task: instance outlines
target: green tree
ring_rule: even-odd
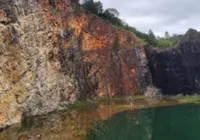
[[[156,37],[152,30],[151,29],[148,31],[148,35],[149,37],[147,42],[150,42],[148,43],[154,47],[158,46],[157,45],[157,42]]]
[[[148,31],[148,34],[151,39],[155,39],[156,38],[155,35],[151,29]]]
[[[105,10],[115,17],[117,17],[121,14],[114,8],[107,8],[109,9]]]
[[[169,33],[168,32],[167,30],[165,33],[165,39],[169,39],[170,37]]]
[[[112,9],[109,9],[105,10],[101,16],[103,18],[106,20],[107,20],[113,24],[114,25],[119,26],[117,27],[121,27],[125,24],[124,23],[121,19],[117,17],[119,14],[119,12],[113,9],[111,10]]]
[[[103,13],[103,4],[99,1],[97,2],[95,2],[95,6],[97,10],[98,15],[99,14]]]
[[[164,48],[172,46],[172,42],[170,40],[164,39],[159,39],[157,45],[157,47],[162,48]]]
[[[97,15],[101,14],[103,11],[103,5],[100,1],[96,2],[93,1],[95,0],[86,0],[85,2],[84,0],[83,6],[84,8],[93,13]]]

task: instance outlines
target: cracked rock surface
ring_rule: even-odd
[[[56,109],[60,109],[63,105],[71,103],[78,99],[90,99],[97,96],[110,96],[133,95],[141,93],[144,88],[151,82],[151,76],[147,66],[147,61],[143,49],[139,47],[142,42],[132,33],[121,31],[110,24],[102,20],[98,17],[82,9],[79,5],[68,0],[5,0],[1,0],[0,3],[0,108],[0,127],[20,122],[21,118],[23,114],[34,115],[46,113],[50,112]],[[118,38],[118,43],[114,44],[116,37]],[[119,45],[120,49],[114,49]]]

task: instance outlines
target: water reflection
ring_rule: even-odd
[[[78,110],[72,110],[68,111],[56,112],[46,115],[35,117],[25,117],[21,123],[23,124],[15,125],[4,131],[0,133],[0,140],[80,140],[87,136],[88,132],[90,132],[93,122],[100,122],[96,124],[100,135],[105,134],[103,133],[113,135],[111,138],[117,135],[120,139],[124,138],[124,136],[129,134],[138,136],[140,134],[141,137],[148,132],[149,135],[145,137],[152,138],[152,132],[153,130],[152,125],[154,122],[154,109],[149,110],[147,111],[145,110],[137,112],[131,112],[132,114],[130,116],[128,112],[124,113],[128,115],[120,114],[111,118],[115,120],[107,121],[107,124],[101,121],[110,119],[109,118],[113,115],[117,113],[129,110],[134,110],[142,107],[157,106],[165,106],[177,104],[176,101],[166,101],[155,103],[156,102],[150,103],[148,100],[143,99],[139,100],[134,100],[132,105],[123,100],[121,101],[114,101],[112,102],[99,104],[96,108],[91,107]],[[135,124],[136,128],[130,128],[129,124]],[[94,137],[99,137],[94,134]],[[115,122],[120,121],[117,123]],[[124,128],[121,130],[119,129]]]
[[[88,134],[87,139],[90,140],[200,140],[200,134],[199,132],[200,128],[200,105],[178,105],[180,106],[169,107],[155,108],[143,109],[141,110],[124,112],[113,116],[112,118],[103,122],[96,122],[94,125],[94,129]]]

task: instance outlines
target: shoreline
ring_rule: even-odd
[[[127,97],[115,98],[106,98],[96,99],[93,101],[78,101],[73,104],[64,107],[67,107],[62,110],[58,110],[50,113],[36,116],[29,116],[22,120],[21,124],[15,124],[10,126],[4,125],[0,131],[0,139],[5,138],[11,132],[18,137],[21,133],[33,136],[38,135],[53,135],[52,138],[55,135],[58,137],[61,135],[65,136],[64,135],[63,131],[70,130],[69,134],[68,139],[80,140],[91,128],[91,124],[97,121],[103,121],[108,119],[112,116],[121,112],[149,108],[172,106],[187,104],[200,104],[200,96],[197,95],[193,96],[166,96],[159,100],[154,100],[153,98],[142,96],[136,96],[133,100],[129,101]],[[59,131],[58,134],[51,134],[51,128],[55,131]],[[24,130],[21,132],[15,131],[20,129]],[[71,133],[71,127],[73,127],[73,131]]]

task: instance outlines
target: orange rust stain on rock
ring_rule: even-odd
[[[82,43],[83,47],[82,45],[83,50],[87,51],[88,50],[92,50],[101,49],[105,46],[102,39],[101,40],[101,36],[100,38],[96,38],[95,36],[88,33],[84,33],[83,35],[83,39]]]
[[[106,80],[109,76],[106,77],[106,72],[103,67],[107,61],[108,52],[104,51],[104,53],[98,53],[112,46],[117,35],[119,39],[119,44],[122,46],[129,44],[134,47],[139,42],[140,42],[138,38],[133,34],[129,32],[122,31],[111,24],[103,20],[99,17],[86,11],[79,5],[72,6],[69,0],[63,1],[57,1],[56,3],[57,11],[50,6],[47,0],[40,0],[41,6],[41,10],[43,15],[44,23],[53,30],[54,34],[52,38],[55,43],[55,45],[59,45],[59,39],[57,35],[60,33],[60,30],[72,29],[74,30],[73,34],[81,40],[82,49],[84,53],[88,53],[83,55],[83,62],[92,62],[92,64],[95,59],[94,66],[90,70],[89,74],[91,75],[95,73],[100,68],[99,72],[97,75],[99,84],[98,85],[97,92],[99,96],[106,95],[108,91],[110,96],[115,96],[115,91],[105,84]],[[122,79],[124,92],[127,93],[136,94],[139,87],[136,80],[135,74],[134,74],[136,70],[134,68],[130,70],[121,59],[122,75]],[[63,43],[63,47],[66,48],[72,45],[71,41],[66,39]]]
[[[4,124],[6,120],[5,114],[4,114],[0,112],[0,126]]]
[[[87,21],[87,17],[83,14],[81,14],[77,17],[71,17],[71,18],[68,23],[70,27],[71,25],[72,29],[73,27],[75,31],[74,33],[76,36],[77,38],[79,36],[81,31],[83,30],[83,26],[87,26],[88,22]]]
[[[83,58],[83,61],[87,62],[99,59],[103,59],[104,57],[105,56],[101,56],[96,53],[92,53],[87,55],[86,54]]]
[[[109,47],[114,41],[116,36],[120,37],[119,38],[119,42],[121,45],[126,43],[135,43],[136,41],[135,37],[132,33],[128,32],[122,31],[114,27],[109,23],[106,22],[99,17],[95,15],[85,11],[82,7],[78,5],[72,7],[69,1],[62,2],[64,1],[57,1],[56,4],[57,8],[54,9],[49,5],[48,0],[40,0],[41,6],[41,8],[43,12],[44,23],[50,25],[54,28],[55,32],[58,32],[59,29],[73,28],[74,29],[74,33],[76,37],[79,37],[80,33],[83,32],[83,36],[82,43],[83,50],[90,50],[101,49],[105,47],[105,46]]]
[[[61,10],[65,10],[67,7],[66,3],[65,3],[62,1],[55,1],[56,4],[58,9]]]
[[[67,48],[72,45],[72,42],[70,41],[64,41],[63,46],[63,48]]]
[[[98,91],[98,96],[100,97],[104,97],[105,96],[105,92],[104,92],[101,90]]]
[[[132,70],[131,68],[131,72],[134,73],[137,71],[133,68]]]
[[[95,29],[99,31],[99,30],[102,28],[98,27]]]
[[[129,95],[133,95],[137,94],[137,91],[139,87],[138,86],[136,80],[135,82],[136,78],[135,76],[131,74],[132,73],[132,69],[130,73],[129,71],[129,70],[124,61],[122,60],[121,59],[122,71],[122,76],[123,86],[124,84],[123,89],[124,93],[128,94]]]

